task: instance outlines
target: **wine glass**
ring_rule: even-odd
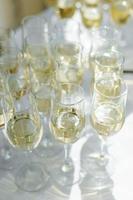
[[[50,125],[51,131],[56,139],[64,144],[65,155],[65,159],[62,161],[56,163],[53,167],[53,169],[49,169],[52,178],[55,184],[56,185],[60,188],[61,187],[70,187],[74,184],[81,180],[82,175],[81,174],[75,175],[75,170],[76,170],[73,162],[71,158],[70,157],[70,145],[75,142],[81,137],[81,133],[84,128],[85,124],[85,120],[84,99],[84,94],[83,89],[79,86],[75,84],[71,83],[63,83],[58,86],[58,88],[55,92],[54,99],[53,97],[51,109]]]
[[[112,65],[112,69],[115,69],[115,63],[110,63],[114,60],[116,60],[117,66],[121,66],[122,67],[117,67],[117,69],[123,68],[123,64],[124,62],[121,54],[119,48],[120,50],[119,45],[120,37],[119,33],[116,29],[112,29],[109,27],[105,26],[96,31],[92,31],[92,43],[89,56],[89,61],[90,81],[90,85],[91,85],[90,89],[91,95],[93,92],[93,88],[95,80],[95,76],[96,77],[98,73],[95,73],[96,68],[97,68],[102,72],[109,72],[108,70]],[[97,66],[98,63],[98,67],[95,66]],[[107,64],[108,66],[105,65]],[[96,63],[97,61],[97,64]]]
[[[74,14],[76,9],[75,5],[76,1],[74,0],[67,0],[69,1],[63,0],[58,0],[57,3],[57,8],[58,10],[57,11],[58,15],[62,18],[71,18]]]
[[[10,46],[8,42],[6,43],[4,43],[2,47],[2,50],[0,58],[0,91],[1,95],[0,99],[2,99],[8,92],[8,81],[7,81],[9,76],[15,76],[15,74],[17,71],[19,67],[17,56],[18,56],[18,50],[16,46]],[[0,168],[7,170],[9,170],[15,168],[17,164],[18,153],[5,141],[3,137],[3,141],[2,143],[0,159],[1,163]],[[2,105],[0,105],[1,109],[1,118],[0,116],[1,122],[1,129],[3,133],[3,131],[5,124],[4,117],[2,111]]]
[[[50,53],[49,54],[48,44],[45,37],[45,34],[43,34],[39,31],[40,32],[33,33],[28,35],[25,39],[25,51],[28,56],[29,67],[31,67],[34,75],[36,77],[34,78],[38,80],[41,82],[46,82],[52,79],[53,78],[53,74],[54,70],[51,60]]]
[[[61,45],[57,45],[55,50],[56,52],[56,58],[55,56],[56,62],[56,70],[55,75],[56,73],[56,81],[62,83],[69,82],[73,83],[82,84],[83,82],[84,73],[84,69],[82,59],[82,55],[83,51],[82,50],[82,46],[79,44],[62,43]]]
[[[45,38],[45,42],[46,40],[48,45],[48,24],[46,18],[44,16],[30,15],[32,16],[28,16],[23,19],[21,24],[22,26],[21,30],[22,46],[22,61],[26,63],[28,66],[29,62],[29,55],[28,55],[26,50],[27,46],[25,38],[29,35],[35,34],[33,35],[40,33],[41,33],[44,38],[43,39]]]
[[[99,137],[98,137],[101,144],[99,146],[95,138],[94,142],[92,139],[92,148],[90,152],[87,151],[87,154],[82,156],[82,167],[86,173],[84,176],[83,182],[81,183],[81,187],[85,193],[87,192],[96,192],[96,191],[113,187],[113,182],[109,174],[107,169],[109,162],[109,155],[107,152],[107,141],[106,141],[108,137],[119,132],[124,124],[126,111],[127,88],[127,87],[125,82],[120,78],[116,80],[112,76],[108,77],[103,77],[97,81],[94,85],[94,90],[91,108],[90,117],[90,122],[94,130]],[[99,151],[95,151],[98,147]],[[96,138],[95,134],[94,135]]]
[[[103,12],[101,3],[97,1],[91,1],[85,0],[82,4],[81,9],[81,13],[82,21],[85,27],[90,28],[96,28],[100,27],[101,23],[102,25],[103,16]]]
[[[65,45],[74,44],[80,44],[81,46],[81,37],[80,39],[81,33],[81,28],[79,22],[78,22],[74,20],[73,20],[63,19],[65,20],[61,20],[56,24],[52,26],[54,27],[51,27],[52,33],[50,34],[51,42],[50,40],[51,51],[53,55],[54,58],[56,53],[55,47],[58,46],[62,45],[63,43],[63,45],[67,44]]]
[[[107,77],[103,77],[96,82],[94,88],[94,92],[91,109],[90,120],[92,126],[101,139],[101,148],[100,153],[96,154],[94,159],[97,165],[99,166],[100,170],[105,167],[108,161],[108,156],[109,155],[105,154],[106,144],[107,143],[106,139],[110,136],[119,132],[121,129],[124,123],[126,115],[126,109],[127,91],[127,87],[125,82],[121,79],[119,81],[119,85],[118,83],[115,79]],[[98,188],[98,189],[102,188],[107,187],[108,184],[107,180],[108,178],[106,174],[102,173],[102,171],[96,170],[94,168],[94,172],[96,175],[94,177],[96,184],[94,188]]]
[[[33,96],[33,95],[29,93],[30,92],[26,93],[18,99],[14,98],[9,92],[9,96],[5,95],[2,102],[3,102],[3,112],[5,120],[5,135],[9,142],[15,149],[19,149],[24,151],[28,153],[32,152],[32,150],[36,148],[40,142],[43,134],[42,126],[41,121],[34,97]],[[46,174],[44,170],[39,163],[32,160],[32,156],[29,155],[26,160],[24,164],[20,167],[18,169],[16,173],[15,182],[18,187],[23,190],[29,192],[36,191],[42,188],[46,183],[48,179],[48,175]]]
[[[99,79],[103,77],[109,76],[117,80],[123,77],[123,73],[124,63],[125,60],[122,54],[118,51],[102,49],[101,50],[100,52],[99,50],[95,56],[94,62],[95,64],[94,76],[92,80],[93,80],[92,85],[94,88],[94,83]]]
[[[124,23],[125,25],[128,21],[130,17],[131,13],[131,2],[128,0],[115,0],[117,1],[112,1],[111,4],[110,9],[110,13],[113,21],[118,29],[120,30],[121,34],[121,47],[124,47],[126,44],[126,40],[124,34],[124,30],[121,28],[124,28]]]
[[[45,138],[44,138],[36,151],[37,154],[48,159],[56,157],[56,155],[58,155],[62,148],[61,145],[55,143],[52,138],[50,133],[49,132],[48,122],[49,118],[49,111],[50,107],[51,95],[53,87],[53,79],[54,69],[51,60],[47,45],[47,43],[43,34],[39,32],[37,32],[30,35],[25,38],[27,48],[26,51],[27,51],[29,56],[30,74],[31,89],[33,94],[35,97],[38,103],[38,108],[42,118],[44,125],[44,131],[46,128],[46,133]],[[41,106],[40,104],[41,101]]]

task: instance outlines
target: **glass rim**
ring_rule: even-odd
[[[101,51],[97,54],[96,55],[95,57],[94,55],[94,61],[96,64],[97,65],[102,67],[111,66],[108,64],[101,64],[99,60],[98,61],[99,55],[101,57],[105,55],[106,53],[110,53],[115,55],[115,58],[118,58],[116,62],[115,66],[123,66],[125,61],[125,58],[121,52],[117,50],[109,50],[105,51]]]
[[[85,93],[83,87],[82,87],[79,85],[75,83],[71,82],[61,82],[63,83],[58,83],[58,87],[60,87],[64,85],[68,85],[75,86],[81,91],[81,96],[80,100],[76,101],[73,103],[64,103],[60,101],[60,103],[58,100],[58,104],[65,106],[73,106],[79,104],[85,100]]]
[[[97,89],[96,84],[102,80],[112,80],[114,80],[110,78],[110,79],[107,77],[106,78],[102,78],[97,81],[96,82],[94,85],[94,95],[95,93],[95,92],[101,96],[105,97],[107,99],[114,99],[112,100],[118,99],[126,95],[127,97],[128,91],[128,87],[126,81],[121,78],[119,78],[119,79],[124,87],[120,93],[119,95],[115,96],[110,96],[103,93]]]
[[[113,38],[111,37],[112,38],[108,37],[108,39],[107,37],[108,41],[113,41],[117,39],[115,38],[119,38],[120,40],[120,31],[118,29],[114,28],[112,30],[112,27],[105,25],[101,27],[97,30],[96,28],[96,30],[92,30],[92,37],[94,34],[94,39],[96,37],[97,38],[101,38],[103,40],[107,40],[104,38],[110,30],[111,34],[112,33]],[[106,35],[105,33],[106,30]]]

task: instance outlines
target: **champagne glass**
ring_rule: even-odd
[[[95,66],[94,75],[92,84],[94,87],[94,83],[99,79],[103,77],[110,76],[111,76],[117,80],[118,79],[122,78],[123,76],[124,58],[122,54],[118,51],[112,51],[104,49],[101,49],[101,51],[98,51],[96,55],[94,60]]]
[[[35,97],[37,101],[38,108],[42,118],[44,125],[44,130],[46,130],[45,138],[44,138],[36,151],[36,153],[40,156],[47,158],[47,159],[56,157],[61,151],[62,147],[58,144],[54,142],[49,131],[48,123],[49,117],[49,111],[51,103],[51,95],[53,88],[53,79],[54,69],[51,60],[47,45],[47,43],[44,36],[41,32],[36,32],[31,35],[27,36],[26,39],[27,51],[30,56],[30,76],[31,86],[32,92]]]
[[[28,16],[23,19],[22,22],[22,27],[21,31],[22,37],[22,61],[25,61],[25,65],[26,63],[28,66],[29,60],[29,55],[27,54],[26,47],[26,40],[25,40],[28,35],[36,34],[40,33],[45,37],[46,37],[47,42],[48,40],[48,25],[47,21],[44,16],[34,15],[30,16]]]
[[[65,156],[65,160],[57,163],[53,166],[53,169],[49,169],[50,171],[51,176],[55,184],[59,187],[70,187],[74,184],[81,180],[81,174],[77,175],[75,175],[75,167],[73,162],[71,158],[70,157],[70,144],[74,143],[75,142],[81,137],[81,133],[84,128],[85,124],[85,120],[84,99],[84,94],[83,89],[79,86],[75,84],[69,83],[62,83],[55,92],[55,96],[52,101],[51,111],[50,124],[51,131],[56,139],[64,144]]]
[[[54,27],[55,33],[54,33],[52,41],[53,57],[56,68],[56,81],[59,82],[74,82],[80,84],[83,82],[84,69],[83,60],[83,50],[80,39],[80,34],[81,32],[79,23],[76,23],[73,19],[72,21],[66,20],[64,20],[58,24]]]
[[[104,72],[105,71],[107,72],[110,67],[112,66],[112,69],[116,69],[114,68],[113,67],[113,63],[111,63],[115,58],[117,65],[117,66],[122,66],[124,61],[122,61],[123,59],[119,49],[120,34],[119,33],[116,29],[112,29],[109,27],[105,26],[96,31],[92,31],[92,43],[89,56],[89,63],[90,77],[90,82],[91,88],[90,86],[91,94],[93,93],[93,87],[95,80],[96,75],[95,74],[97,58],[99,57],[100,58],[98,62],[99,69]],[[106,68],[106,63],[109,66],[107,67]],[[101,55],[101,59],[100,57]],[[117,67],[119,68],[121,67]],[[114,65],[115,66],[115,63]]]
[[[61,83],[65,82],[69,82],[74,83],[81,84],[83,83],[84,71],[82,59],[82,46],[78,44],[76,44],[62,43],[61,45],[57,45],[56,48],[56,81]]]
[[[13,147],[12,149],[10,146],[6,141],[4,137],[0,139],[2,140],[0,147],[1,148],[0,155],[0,168],[6,170],[10,170],[14,168],[15,168],[16,164],[17,164],[15,160],[17,159],[17,155],[15,151],[14,153]],[[3,135],[5,124],[5,122],[3,112],[3,107],[1,102],[4,96],[6,95],[7,91],[7,87],[5,83],[6,83],[5,81],[5,77],[2,76],[4,75],[0,73],[0,131],[2,135]]]
[[[103,16],[103,12],[101,4],[102,3],[98,3],[96,7],[95,5],[94,7],[93,3],[95,2],[96,3],[98,2],[93,1],[91,3],[93,4],[88,3],[88,0],[85,0],[81,7],[81,13],[82,21],[85,26],[85,27],[90,28],[96,28],[100,27],[100,26],[102,23]]]
[[[51,101],[53,88],[52,88],[50,80],[49,82],[41,82],[37,80],[34,80],[34,83],[32,83],[32,92],[36,100],[39,112],[42,119],[43,125],[43,131],[45,132],[45,136],[38,147],[35,151],[39,157],[45,157],[45,159],[56,159],[58,155],[59,156],[62,151],[63,147],[57,142],[55,142],[50,132],[49,127],[49,117],[51,106]]]
[[[57,3],[57,5],[58,11],[57,11],[60,17],[63,18],[70,18],[74,15],[76,7],[75,9],[75,5],[76,1],[74,0],[58,0]]]
[[[112,19],[115,24],[121,32],[121,43],[120,43],[123,48],[126,44],[126,40],[124,36],[124,32],[123,34],[124,30],[123,31],[122,26],[124,29],[124,23],[125,25],[128,21],[130,17],[131,13],[131,2],[128,0],[115,0],[117,1],[112,1],[111,4],[110,11]]]
[[[86,161],[82,160],[83,162],[82,164],[86,165],[85,167],[86,175],[82,184],[86,186],[90,192],[95,191],[112,187],[113,185],[111,178],[107,172],[107,171],[106,167],[109,160],[109,155],[107,154],[106,147],[107,141],[106,141],[108,137],[119,132],[124,124],[126,112],[127,87],[125,82],[121,79],[119,79],[119,83],[114,79],[110,76],[111,77],[103,77],[96,82],[94,86],[94,91],[91,108],[90,119],[91,124],[94,130],[95,130],[99,137],[101,142],[100,148],[100,152],[93,152],[95,153],[90,155],[88,151],[88,155],[85,160]],[[95,149],[95,144],[94,147]]]
[[[46,82],[50,80],[52,80],[53,76],[54,69],[52,64],[50,55],[48,47],[48,44],[45,37],[45,34],[40,33],[42,32],[37,32],[29,35],[25,38],[26,48],[26,54],[28,55],[29,61],[29,65],[31,66],[33,73],[33,75],[36,77],[34,78],[38,80],[41,82]]]
[[[51,36],[51,50],[53,54],[54,57],[56,52],[55,50],[55,46],[59,46],[63,44],[62,43],[65,45],[66,44],[81,44],[81,37],[80,39],[81,33],[81,29],[80,25],[77,21],[73,20],[63,19],[65,20],[61,20],[56,24],[52,27],[53,32],[52,33],[50,36]]]
[[[43,134],[41,120],[37,108],[35,100],[32,94],[28,93],[25,93],[21,98],[17,99],[12,96],[10,92],[8,96],[4,96],[3,101],[3,110],[5,121],[5,135],[11,145],[16,149],[20,149],[28,153],[28,152],[32,152],[32,150],[36,148],[40,142],[41,139]],[[29,156],[26,161],[18,170],[16,174],[15,181],[16,185],[21,189],[29,192],[36,191],[42,188],[46,183],[48,179],[48,177],[44,170],[42,168],[39,163],[32,160],[31,156]]]
[[[9,38],[6,38],[6,43],[3,44],[0,59],[0,99],[2,99],[8,92],[8,86],[7,82],[8,76],[12,75],[13,76],[16,72],[18,69],[18,59],[17,61],[18,50],[15,45],[13,48],[13,46],[11,47],[8,42],[7,42]],[[2,145],[1,149],[0,162],[1,163],[0,168],[7,170],[9,170],[15,168],[17,164],[17,159],[18,155],[16,151],[3,139]],[[0,126],[1,128],[2,133],[5,126],[5,122],[2,110],[2,105],[0,105],[1,109],[1,118],[0,116],[1,124]],[[15,159],[15,163],[14,161]]]
[[[104,26],[102,27],[97,30],[93,30],[92,33],[92,43],[89,56],[89,65],[90,69],[91,69],[95,68],[93,66],[93,61],[95,56],[98,50],[99,52],[102,47],[102,49],[111,50],[118,50],[120,49],[119,45],[120,39],[120,34],[118,30],[108,26]]]

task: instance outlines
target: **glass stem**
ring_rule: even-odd
[[[105,151],[106,141],[106,137],[102,136],[100,136],[101,144],[100,155],[100,159],[104,159],[105,157],[105,152],[104,149]]]
[[[51,145],[51,141],[49,131],[48,119],[49,120],[45,115],[46,114],[42,113],[41,116],[43,124],[43,130],[45,130],[45,138],[43,140],[43,145],[47,147]]]
[[[69,158],[70,152],[70,145],[69,144],[65,144],[64,146],[65,156],[64,163],[62,167],[62,171],[65,172],[67,172],[71,170],[72,168],[72,162],[70,156]]]

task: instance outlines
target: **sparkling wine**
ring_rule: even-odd
[[[81,11],[82,20],[84,25],[89,28],[94,27],[98,27],[100,26],[102,22],[102,18],[103,18],[101,10],[98,9],[100,8],[94,7],[95,8],[84,6],[83,7]]]
[[[83,116],[74,108],[61,108],[61,110],[60,108],[56,114],[55,113],[51,120],[51,128],[54,134],[57,139],[64,143],[71,143],[76,141],[85,124],[85,120]]]
[[[38,121],[39,120],[33,120],[30,115],[25,113],[26,114],[19,114],[14,116],[8,121],[7,126],[7,134],[9,141],[14,147],[18,147],[19,148],[31,150],[37,147],[41,139],[43,131],[42,133],[42,129],[41,126]]]
[[[44,112],[42,113],[48,114],[50,110],[51,102],[51,92],[50,88],[49,88],[46,86],[42,87],[41,87],[34,93],[38,108],[39,113],[40,112]]]
[[[118,78],[114,78],[112,77],[111,79],[107,77],[107,79],[102,79],[96,82],[95,85],[95,89],[99,92],[99,96],[101,92],[102,94],[102,96],[98,98],[105,99],[108,97],[112,97],[119,96],[121,91],[121,80]]]
[[[58,9],[59,9],[59,13],[61,18],[69,18],[73,16],[75,12],[75,7],[73,6],[67,7],[63,7],[59,6]]]
[[[99,134],[104,136],[108,136],[114,133],[116,133],[120,130],[123,125],[124,121],[124,113],[119,106],[112,103],[102,103],[104,104],[99,104],[99,106],[98,106],[92,111],[91,116],[91,123],[94,128],[98,133]]]
[[[119,24],[123,24],[127,23],[128,20],[130,16],[130,6],[128,2],[124,0],[119,1],[121,0],[117,1],[113,3],[112,4],[111,11],[112,19],[113,19],[115,23]]]
[[[74,82],[81,83],[83,79],[83,75],[84,71],[81,60],[81,54],[80,50],[81,50],[78,45],[72,44],[70,43],[66,44],[67,43],[59,45],[56,48],[56,58],[58,65],[57,69],[56,70],[56,77],[57,81],[62,82]]]

